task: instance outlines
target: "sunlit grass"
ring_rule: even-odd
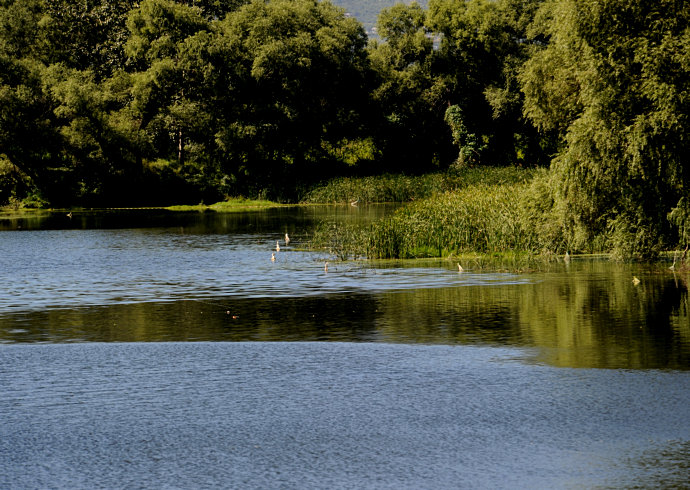
[[[177,205],[164,208],[171,211],[206,211],[227,212],[240,211],[254,209],[277,207],[281,206],[281,204],[266,200],[255,200],[239,197],[237,198],[231,198],[227,200],[208,205],[202,203],[195,205]]]
[[[370,259],[461,258],[468,263],[467,254],[475,254],[467,265],[479,269],[486,268],[520,270],[532,267],[532,258],[540,254],[540,262],[547,262],[557,257],[558,250],[552,249],[546,254],[542,253],[559,237],[548,236],[548,244],[544,233],[537,229],[532,213],[543,214],[542,208],[525,205],[525,196],[530,195],[533,180],[537,172],[516,168],[470,168],[446,175],[433,175],[437,182],[443,182],[455,188],[441,192],[442,186],[437,186],[429,196],[410,202],[392,215],[364,227],[348,224],[323,224],[316,229],[312,243],[315,248],[325,249],[339,258],[366,257]]]
[[[433,195],[476,185],[499,185],[523,182],[531,179],[534,171],[513,167],[485,167],[483,168],[463,168],[452,171],[419,176],[391,175],[353,178],[336,178],[311,190],[300,202],[307,203],[345,203],[358,201],[362,203],[407,202],[427,198]]]
[[[525,184],[514,184],[487,186],[482,184],[443,194],[412,204],[400,210],[392,217],[376,223],[371,228],[367,244],[367,256],[371,258],[385,258],[442,257],[466,252],[503,253],[510,251],[533,252],[539,247],[534,235],[522,226],[519,203],[516,197],[525,191]]]

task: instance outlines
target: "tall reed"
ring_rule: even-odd
[[[526,184],[510,184],[497,186],[479,185],[437,195],[432,198],[413,203],[399,210],[390,218],[374,223],[369,231],[365,254],[370,258],[407,258],[435,256],[439,257],[469,252],[490,253],[512,251],[536,251],[539,246],[537,238],[524,227],[517,196],[525,192]]]
[[[422,175],[423,176],[385,175],[372,177],[346,178],[336,178],[311,190],[300,200],[304,203],[346,203],[356,201],[364,203],[385,202],[407,202],[426,198],[436,194],[482,184],[487,185],[500,185],[527,181],[532,178],[533,171],[512,167],[485,167],[479,168],[464,167],[446,172]]]

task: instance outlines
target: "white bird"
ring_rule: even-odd
[[[277,240],[276,243],[276,251],[278,251],[279,253],[280,249],[279,243]]]
[[[634,276],[632,281],[635,286],[639,285],[641,281],[636,277]]]
[[[565,263],[569,263],[571,259],[571,258],[568,251],[566,251],[566,253],[563,260],[564,260]]]
[[[286,246],[289,245],[290,239],[287,233],[285,233],[285,244]]]
[[[272,252],[271,261],[274,262],[275,262],[276,258],[275,259],[275,254],[276,253]]]
[[[463,272],[464,270],[464,269],[458,262],[457,267],[458,265],[458,270],[459,272]]]
[[[357,204],[359,201],[359,199],[356,200],[349,203],[351,204],[349,205],[353,206],[357,206]]]
[[[325,262],[324,271],[327,272],[328,272],[328,263],[327,261]]]

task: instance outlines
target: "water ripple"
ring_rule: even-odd
[[[270,260],[275,238],[267,235],[183,235],[156,230],[59,230],[52,231],[4,232],[0,243],[1,265],[4,273],[0,291],[0,310],[7,312],[62,307],[103,305],[223,296],[252,297],[291,297],[320,294],[363,291],[374,292],[405,289],[476,285],[516,284],[528,282],[527,278],[512,274],[459,274],[449,268],[435,267],[375,267],[358,263],[331,263],[328,272],[323,271],[327,255],[285,248],[276,254],[276,262]]]

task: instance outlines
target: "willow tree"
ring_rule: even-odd
[[[542,8],[533,26],[532,36],[541,40],[543,45],[526,64],[520,78],[525,96],[525,113],[539,129],[556,135],[562,146],[552,164],[556,207],[560,209],[573,247],[581,247],[598,236],[608,236],[612,250],[622,257],[651,257],[678,237],[685,244],[689,242],[690,206],[687,199],[690,188],[690,120],[690,10],[684,0],[552,0]]]

